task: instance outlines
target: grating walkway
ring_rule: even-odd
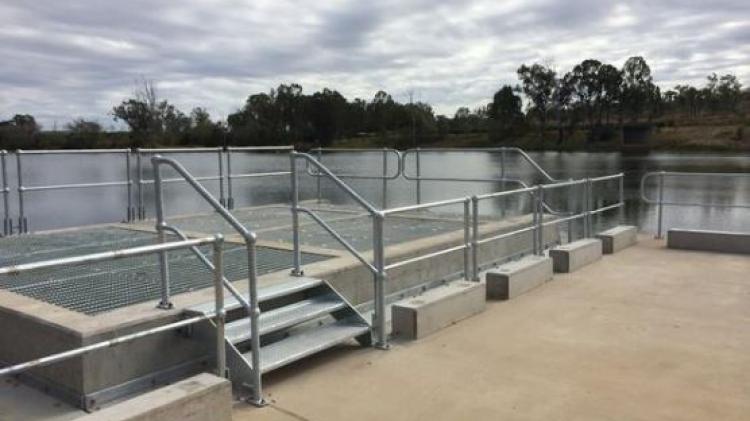
[[[160,295],[160,280],[157,254],[91,264],[45,269],[21,274],[0,276],[0,288],[86,314],[93,315],[131,305],[158,299]],[[2,239],[3,243],[11,243],[13,247],[1,247],[0,262],[2,266],[105,251],[156,243],[156,234],[109,227],[103,227],[63,233],[34,235]],[[189,249],[170,252],[170,275],[172,295],[210,287],[212,283],[212,274]],[[291,268],[292,256],[291,251],[262,247],[257,248],[258,271],[260,275]],[[224,254],[225,275],[229,280],[234,281],[247,278],[247,258],[245,245],[226,244]],[[303,253],[303,261],[312,263],[329,258],[319,254]],[[201,251],[210,257],[210,247],[204,247]]]

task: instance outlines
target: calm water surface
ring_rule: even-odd
[[[740,155],[655,153],[644,155],[630,155],[618,153],[586,153],[535,152],[529,154],[553,177],[563,179],[596,176],[620,172],[625,172],[626,220],[646,231],[655,231],[655,208],[640,201],[640,178],[648,171],[716,172],[750,173],[750,156]],[[127,189],[123,186],[57,191],[29,191],[24,194],[25,213],[31,230],[36,230],[121,221],[126,217]],[[112,154],[90,156],[58,155],[43,156],[31,155],[23,157],[22,175],[25,186],[124,180],[127,175],[124,156]],[[543,181],[534,169],[517,157],[508,156],[502,162],[499,154],[475,153],[423,153],[420,159],[421,174],[426,177],[473,178],[499,178],[502,172],[501,163],[505,162],[505,175],[529,183]],[[704,178],[670,179],[665,184],[665,200],[750,204],[750,177],[736,180]],[[668,207],[665,214],[665,226],[750,231],[750,210],[691,207]],[[241,178],[233,181],[233,194],[237,206],[287,202],[289,195],[289,176],[258,179]],[[514,188],[513,184],[496,182],[476,183],[423,181],[420,189],[423,202]],[[336,172],[379,176],[383,170],[382,154],[378,152],[358,155],[333,154],[324,156],[323,162]],[[284,171],[290,169],[287,155],[247,155],[232,155],[233,173]],[[209,209],[195,193],[182,183],[171,183],[165,190],[168,214],[182,214]],[[416,203],[416,182],[400,179],[388,181],[387,202],[388,207]],[[219,170],[216,155],[174,154],[195,176],[215,176]],[[382,181],[348,179],[353,188],[378,207],[383,207]],[[519,213],[528,205],[524,198],[481,204],[484,214]],[[8,156],[8,182],[10,189],[10,214],[16,224],[18,216],[17,174],[15,156]],[[548,195],[551,204],[560,209],[572,209],[579,206],[580,191],[566,189]],[[336,203],[345,203],[349,200],[342,191],[328,182],[322,182],[322,196]],[[596,195],[604,204],[617,200],[617,183],[606,183],[597,187]],[[301,177],[303,199],[316,198],[316,178],[305,175]],[[143,195],[148,216],[153,216],[153,191],[151,183],[143,186]],[[405,173],[415,175],[415,160],[413,154],[405,160]],[[614,211],[598,220],[603,225],[613,223],[618,214]],[[395,157],[389,156],[386,161],[388,173],[393,174],[397,165]],[[205,185],[218,196],[218,181],[204,181]],[[144,160],[144,179],[151,179],[150,161]],[[647,185],[646,194],[656,198],[655,185]],[[133,185],[131,198],[136,203],[137,187]],[[452,208],[440,211],[457,213],[460,209]]]

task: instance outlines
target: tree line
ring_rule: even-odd
[[[559,144],[577,130],[586,129],[590,140],[606,140],[613,128],[628,124],[649,123],[666,115],[678,115],[693,121],[708,113],[741,113],[744,91],[735,74],[709,75],[704,86],[678,85],[663,92],[654,82],[650,67],[642,57],[629,57],[621,68],[593,59],[584,60],[565,73],[556,71],[552,66],[537,63],[521,65],[517,70],[518,84],[501,86],[488,103],[473,110],[461,106],[452,116],[436,115],[431,106],[423,102],[400,102],[384,91],[379,91],[369,100],[358,98],[349,100],[338,91],[326,88],[308,95],[297,83],[283,84],[269,91],[249,95],[241,108],[230,114],[225,121],[214,120],[204,108],[196,107],[186,114],[167,100],[159,98],[153,82],[144,79],[138,82],[133,95],[111,109],[111,118],[128,126],[128,132],[106,133],[99,123],[78,118],[65,125],[64,130],[45,135],[32,115],[16,115],[6,121],[0,121],[0,141],[6,149],[43,147],[170,146],[272,145],[287,144],[329,146],[340,138],[369,138],[372,144],[406,147],[433,142],[452,134],[486,133],[491,143],[511,142],[516,138],[532,133],[541,138],[553,131]]]

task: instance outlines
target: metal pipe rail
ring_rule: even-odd
[[[12,220],[10,216],[9,205],[9,196],[10,190],[8,185],[6,157],[8,153],[6,150],[0,150],[0,176],[2,179],[3,212],[3,236],[11,235],[13,232]]]
[[[725,208],[750,209],[750,203],[746,204],[706,203],[698,202],[673,202],[664,200],[664,180],[669,177],[676,178],[705,177],[726,178],[731,179],[746,178],[750,179],[750,173],[718,173],[657,171],[655,172],[648,172],[642,176],[640,183],[640,197],[643,202],[648,204],[657,206],[657,229],[656,238],[661,240],[663,231],[663,222],[664,206],[706,207],[707,208]],[[658,195],[654,200],[646,195],[646,186],[647,180],[658,176]]]
[[[338,241],[373,273],[374,289],[374,310],[372,326],[375,333],[375,346],[382,349],[388,349],[388,345],[385,321],[385,284],[386,276],[385,269],[383,233],[383,213],[377,209],[310,154],[291,151],[290,156],[291,192],[291,204],[293,239],[293,263],[292,276],[302,276],[299,219],[299,214],[304,213],[308,215]],[[371,264],[328,224],[311,209],[299,207],[299,183],[297,165],[297,159],[304,159],[308,166],[312,165],[319,173],[328,177],[371,216],[373,221],[373,260]]]
[[[223,272],[223,236],[219,234],[209,237],[143,246],[112,251],[9,266],[0,268],[0,275],[13,275],[45,268],[51,268],[70,265],[78,265],[165,252],[211,244],[213,248],[215,304],[215,311],[153,328],[121,336],[70,350],[57,353],[0,369],[0,377],[16,374],[33,368],[45,366],[103,349],[134,341],[138,339],[156,334],[170,331],[207,320],[214,320],[218,331],[216,345],[216,374],[222,377],[226,376],[225,342],[223,332],[225,324],[225,312],[222,286]]]
[[[214,153],[217,155],[218,169],[218,175],[214,176],[199,177],[203,181],[208,181],[219,180],[219,202],[224,206],[226,205],[225,192],[225,188],[224,161],[221,147],[200,147],[198,148],[136,148],[136,174],[138,207],[138,219],[146,219],[143,185],[154,183],[154,180],[145,180],[143,174],[142,157],[145,155],[159,155],[169,153]],[[162,180],[162,182],[178,182],[183,180],[171,178]]]
[[[130,153],[130,149],[97,149],[83,150],[79,149],[43,150],[19,150],[15,150],[16,160],[18,203],[18,234],[28,233],[28,218],[25,212],[25,194],[31,192],[78,189],[101,188],[105,187],[126,186],[127,190],[127,197],[126,220],[132,222],[135,218],[135,210],[132,199],[132,187]],[[84,183],[71,183],[29,186],[23,184],[23,155],[90,155],[92,154],[120,154],[124,155],[125,180]],[[9,229],[12,233],[12,222]],[[5,165],[2,170],[5,171]]]
[[[235,201],[233,193],[233,179],[258,178],[284,176],[289,175],[289,171],[276,171],[257,173],[245,173],[233,174],[232,169],[232,154],[239,152],[251,153],[258,152],[289,152],[294,150],[294,146],[289,145],[283,146],[256,146],[226,147],[227,187],[227,198],[226,205],[228,209],[234,209]]]
[[[381,207],[386,209],[388,201],[388,181],[398,179],[401,175],[401,171],[402,167],[401,162],[401,152],[395,149],[387,148],[378,149],[366,148],[316,148],[309,151],[316,156],[318,161],[322,163],[323,155],[324,152],[337,153],[370,153],[382,155],[382,175],[364,175],[340,173],[336,175],[341,179],[378,180],[382,180],[382,192]],[[308,163],[306,170],[307,174],[317,178],[316,183],[316,194],[317,200],[320,204],[322,197],[321,181],[323,176],[319,171],[315,171]],[[389,171],[388,159],[389,155],[394,155],[396,160],[395,172],[390,176]]]
[[[161,165],[167,165],[177,172],[197,193],[243,237],[247,249],[248,269],[248,285],[249,299],[251,311],[249,312],[251,335],[252,359],[251,363],[253,376],[252,383],[253,394],[250,399],[251,403],[260,406],[264,404],[262,392],[262,383],[260,366],[260,330],[259,325],[260,309],[258,300],[257,279],[256,248],[257,238],[256,234],[250,231],[241,223],[204,187],[176,160],[156,155],[151,160],[153,168],[155,184],[155,202],[157,219],[156,226],[160,242],[166,242],[166,226],[161,177]],[[161,269],[162,294],[161,307],[168,308],[172,306],[169,295],[169,269],[166,253],[160,253]]]

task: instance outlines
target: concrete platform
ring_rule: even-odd
[[[403,339],[420,339],[450,325],[484,311],[485,305],[485,292],[482,283],[465,281],[457,281],[447,285],[430,290],[421,295],[392,305],[392,331],[393,335]]]
[[[166,421],[170,420],[191,421],[231,421],[232,417],[231,412],[232,404],[231,383],[227,380],[208,373],[203,373],[133,398],[85,416],[76,419],[75,421]]]
[[[549,255],[552,259],[554,272],[565,273],[573,272],[602,258],[602,240],[589,238],[579,240],[563,245],[555,247],[549,250]]]
[[[30,276],[23,285],[13,284],[17,279],[0,279],[0,343],[15,343],[12,347],[0,347],[0,361],[7,363],[21,362],[179,320],[185,308],[212,300],[211,276],[206,270],[204,282],[183,282],[182,276],[199,276],[200,263],[185,264],[183,259],[170,265],[173,286],[185,286],[173,292],[174,309],[164,310],[155,307],[159,290],[155,258],[127,265],[125,260],[97,267],[97,275],[107,281],[106,285],[77,272],[65,277],[65,283],[46,281],[60,277],[58,272],[47,273],[39,279]],[[106,349],[61,363],[32,370],[30,374],[37,385],[69,403],[91,409],[105,406],[124,392],[143,391],[206,370],[208,350],[205,344],[173,332],[166,332],[125,345]],[[32,235],[1,239],[6,250],[28,250],[6,256],[12,264],[131,246],[138,242],[154,240],[153,220],[138,224],[113,224],[53,231],[42,237]],[[314,222],[303,222],[303,261],[306,275],[324,279],[350,302],[366,312],[373,295],[372,274],[347,251],[330,246],[330,237],[325,242]],[[386,234],[388,262],[404,260],[463,243],[463,217],[421,212],[388,217]],[[243,222],[259,230],[259,288],[288,281],[291,245],[285,238],[291,234],[289,207],[275,205],[235,210]],[[386,293],[395,294],[458,277],[463,269],[463,252],[458,250],[433,259],[424,260],[390,270]],[[170,218],[171,222],[191,236],[205,236],[219,230],[227,233],[225,263],[232,263],[225,273],[240,292],[247,292],[247,282],[243,275],[243,260],[229,258],[243,255],[241,237],[232,233],[213,213]],[[352,208],[321,204],[319,211],[332,225],[360,248],[366,259],[371,257],[371,220]],[[480,262],[510,258],[514,253],[527,252],[532,244],[531,232],[484,244],[480,251]],[[481,220],[479,228],[481,235],[493,235],[529,225],[530,215],[519,215],[499,221]],[[50,297],[86,297],[86,308],[12,290],[15,286],[35,288],[52,284],[45,292]],[[559,238],[554,230],[545,230],[545,241],[552,244]],[[119,304],[99,310],[97,300],[107,300]],[[130,288],[109,288],[116,281],[139,291],[130,295]],[[76,288],[56,290],[70,283]]]
[[[750,233],[730,232],[699,230],[677,229],[670,229],[667,233],[667,247],[675,249],[706,251],[728,253],[750,254]]]
[[[633,245],[637,242],[637,227],[633,226],[620,225],[599,233],[595,236],[602,241],[602,252],[605,254],[613,254]]]
[[[641,235],[636,245],[569,274],[560,274],[543,288],[506,302],[489,302],[484,312],[415,342],[396,343],[389,352],[344,346],[268,376],[265,385],[271,403],[267,408],[235,407],[234,421],[365,420],[517,420],[530,421],[573,420],[588,421],[617,420],[746,421],[750,412],[750,332],[749,328],[750,260],[746,256],[665,249],[664,243]]]
[[[505,300],[514,298],[530,290],[539,286],[552,279],[553,275],[553,263],[550,257],[530,255],[518,260],[500,266],[496,269],[491,270],[486,273],[486,295],[488,299],[494,299]]]

